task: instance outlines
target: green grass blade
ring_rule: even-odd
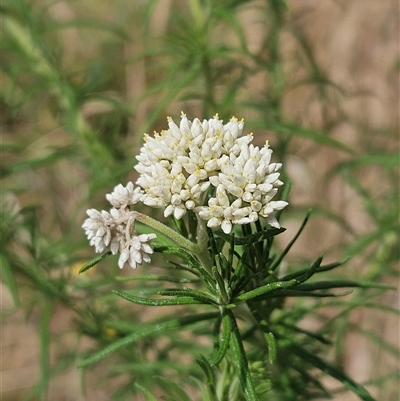
[[[155,323],[151,325],[143,326],[133,333],[123,338],[116,341],[99,352],[90,357],[79,364],[77,368],[84,368],[93,364],[124,347],[147,337],[150,337],[168,330],[178,329],[201,321],[214,319],[218,317],[220,313],[206,313],[202,314],[194,315],[159,323]]]
[[[343,384],[347,389],[351,391],[358,396],[361,400],[366,401],[376,401],[363,386],[357,383],[338,367],[333,365],[322,359],[316,355],[299,346],[293,343],[290,347],[291,352],[292,352],[298,356],[306,362],[309,363],[323,372],[334,378]]]

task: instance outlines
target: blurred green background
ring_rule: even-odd
[[[133,362],[169,353],[162,344],[156,353],[148,342],[115,358],[115,363],[130,362],[130,368],[106,362],[83,374],[76,369],[77,361],[93,347],[101,347],[131,328],[116,327],[116,321],[139,322],[151,318],[150,311],[122,309],[109,291],[116,286],[115,276],[132,273],[118,270],[115,260],[104,262],[92,275],[78,276],[79,267],[93,256],[81,228],[87,207],[108,208],[103,195],[119,183],[136,179],[132,168],[144,134],[167,128],[166,115],[178,121],[181,110],[191,118],[210,118],[217,112],[226,122],[232,115],[245,119],[245,132],[254,132],[254,144],[262,145],[267,138],[274,152],[274,160],[284,163],[284,179],[292,184],[289,207],[281,220],[287,230],[280,238],[282,247],[292,238],[309,206],[314,210],[311,221],[289,256],[288,270],[324,253],[326,262],[353,257],[338,273],[348,278],[382,282],[398,286],[399,234],[399,17],[397,0],[282,0],[92,1],[2,0],[1,98],[2,152],[1,162],[2,372],[2,400],[86,400],[135,399],[131,381],[144,382],[167,365],[149,364],[138,373]],[[398,356],[399,352],[398,291],[377,294],[373,301],[361,292],[351,293],[352,305],[338,317],[333,307],[304,323],[307,328],[331,318],[336,340],[329,356],[359,382],[370,383],[371,392],[379,400],[398,400]],[[190,339],[182,339],[173,350],[190,348]],[[337,400],[355,401],[355,395],[339,393]]]

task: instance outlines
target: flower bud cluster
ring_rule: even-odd
[[[191,121],[182,113],[180,125],[175,124],[172,118],[168,118],[168,129],[151,137],[145,134],[145,143],[137,157],[138,163],[135,167],[140,175],[136,183],[145,191],[141,201],[148,206],[163,207],[165,217],[172,215],[179,220],[189,210],[194,210],[199,217],[207,221],[207,225],[212,228],[221,228],[226,233],[230,233],[234,224],[245,224],[256,221],[261,215],[272,226],[279,227],[279,222],[271,215],[274,211],[283,209],[288,203],[283,201],[272,201],[282,183],[279,179],[280,163],[270,163],[272,151],[267,144],[261,149],[251,144],[253,138],[252,134],[242,135],[244,123],[233,117],[225,126],[217,115],[210,119],[202,122],[198,119]],[[203,205],[207,193],[213,194],[207,205]]]
[[[114,254],[120,253],[118,264],[121,269],[127,262],[133,269],[144,262],[150,262],[150,255],[154,252],[151,243],[157,236],[154,234],[144,234],[138,235],[134,228],[135,214],[128,208],[137,203],[143,195],[142,190],[138,187],[134,189],[133,183],[129,182],[125,188],[120,184],[116,186],[111,194],[107,194],[106,198],[112,206],[109,212],[102,210],[101,212],[95,209],[89,209],[87,212],[88,217],[82,226],[90,242],[90,245],[94,246],[97,253],[110,252]]]

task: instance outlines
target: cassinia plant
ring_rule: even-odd
[[[176,125],[172,118],[168,118],[168,129],[152,136],[146,135],[135,168],[139,175],[136,184],[118,185],[106,197],[112,207],[109,212],[89,208],[83,227],[90,242],[102,256],[90,262],[82,268],[82,273],[110,254],[119,255],[119,268],[127,264],[133,268],[149,261],[154,251],[179,257],[179,263],[172,261],[182,280],[160,276],[158,280],[176,284],[174,288],[158,288],[139,293],[114,290],[116,294],[128,301],[144,306],[201,305],[210,310],[206,313],[189,308],[187,316],[158,321],[114,342],[105,349],[81,363],[84,368],[122,347],[139,340],[167,330],[178,330],[202,321],[210,321],[209,336],[213,337],[213,349],[209,357],[197,356],[197,360],[206,375],[206,400],[222,401],[274,399],[281,394],[283,400],[292,397],[288,392],[303,382],[310,399],[329,394],[319,379],[309,372],[316,368],[337,379],[364,400],[374,400],[365,388],[353,381],[340,369],[319,356],[318,347],[300,339],[299,334],[312,339],[319,345],[328,342],[323,336],[297,327],[283,303],[285,298],[306,296],[319,297],[337,296],[328,289],[348,287],[372,287],[372,284],[347,281],[316,281],[305,283],[315,274],[333,269],[343,262],[323,265],[321,256],[308,268],[286,276],[279,271],[283,259],[306,223],[308,216],[293,240],[282,253],[274,254],[273,238],[284,231],[278,222],[281,211],[289,204],[284,200],[277,200],[278,189],[284,184],[279,178],[282,165],[271,161],[272,152],[267,143],[261,148],[252,145],[253,134],[243,135],[243,122],[233,117],[226,125],[216,116],[202,122],[197,118],[191,121],[182,113],[180,125]],[[175,224],[174,229],[137,210],[141,204],[164,209],[164,217]],[[155,233],[137,233],[136,222],[149,226]],[[282,197],[286,198],[288,189],[284,189]],[[166,236],[176,244],[165,242]],[[276,371],[283,371],[285,375],[277,375]]]

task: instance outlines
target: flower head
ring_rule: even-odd
[[[258,220],[260,216],[266,218],[270,225],[279,227],[279,223],[271,214],[276,210],[283,209],[288,203],[284,201],[271,201],[278,191],[278,187],[283,184],[279,179],[280,163],[270,163],[272,151],[267,144],[261,149],[250,144],[243,143],[238,154],[223,155],[218,161],[220,172],[216,175],[210,177],[210,182],[216,189],[215,197],[211,197],[208,202],[208,206],[200,206],[195,209],[201,218],[206,220],[209,227],[221,227],[225,233],[230,233],[233,224],[247,224]]]
[[[217,115],[210,119],[202,122],[198,119],[191,121],[182,113],[180,125],[176,125],[172,118],[168,118],[168,129],[159,133],[155,133],[154,138],[145,134],[145,143],[137,157],[139,163],[134,167],[140,174],[136,183],[145,190],[141,201],[149,206],[158,207],[165,207],[164,216],[172,215],[179,220],[188,211],[202,204],[206,192],[210,186],[210,177],[220,172],[219,161],[221,157],[239,153],[242,145],[248,145],[252,139],[252,135],[242,136],[243,122],[233,118],[224,125]]]
[[[89,209],[83,227],[90,242],[95,248],[96,252],[110,251],[114,254],[120,253],[118,265],[122,268],[126,262],[133,268],[145,261],[150,261],[150,256],[153,252],[151,242],[156,238],[155,234],[138,235],[134,228],[135,219],[139,214],[130,208],[140,202],[152,207],[163,207],[165,217],[172,216],[179,220],[190,210],[194,211],[200,219],[207,221],[207,226],[211,228],[220,228],[229,235],[235,224],[243,225],[257,221],[260,217],[265,218],[271,226],[280,227],[273,213],[286,207],[287,201],[273,200],[283,182],[279,180],[281,163],[271,163],[272,151],[267,143],[261,148],[252,144],[253,134],[243,135],[243,122],[234,117],[226,124],[216,115],[210,119],[201,121],[197,118],[191,121],[182,113],[179,126],[168,116],[168,128],[153,136],[145,135],[145,143],[137,157],[138,163],[135,168],[139,175],[135,186],[131,181],[125,186],[119,184],[106,197],[112,207],[109,212]]]
[[[137,265],[141,265],[143,261],[150,262],[151,260],[149,255],[154,252],[150,242],[156,238],[156,234],[143,234],[139,235],[135,235],[131,237],[126,241],[125,241],[121,250],[119,259],[118,264],[121,269],[127,262],[131,267],[135,269]]]
[[[157,236],[154,234],[144,234],[138,235],[134,228],[135,216],[135,212],[130,210],[129,206],[136,204],[142,196],[143,193],[140,187],[134,188],[133,183],[129,182],[125,188],[120,184],[115,187],[113,193],[105,195],[107,199],[113,207],[109,212],[102,210],[91,209],[87,210],[88,217],[85,221],[82,226],[90,242],[90,245],[94,246],[97,253],[110,252],[113,254],[120,254],[118,265],[121,269],[127,262],[133,269],[144,262],[150,262],[150,255],[154,252],[151,243]]]
[[[111,223],[112,218],[109,212],[103,211],[99,211],[95,209],[89,209],[86,214],[90,217],[85,220],[82,226],[83,230],[84,229],[88,239],[90,241],[90,245],[94,246],[97,253],[101,253],[108,250],[111,242]]]
[[[129,181],[125,188],[122,184],[118,184],[114,189],[112,193],[106,194],[106,198],[114,208],[125,208],[128,206],[136,204],[140,200],[143,195],[143,190],[139,187],[134,188],[134,184]]]

